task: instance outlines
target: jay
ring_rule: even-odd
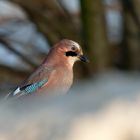
[[[73,82],[73,66],[76,61],[80,60],[84,62],[88,62],[88,59],[84,56],[81,48],[79,44],[71,40],[65,39],[63,39],[55,45],[54,46],[49,52],[46,58],[43,62],[27,79],[19,86],[12,92],[7,95],[6,98],[15,97],[20,98],[18,97],[23,97],[29,95],[48,95],[48,94],[52,95],[56,95],[63,94],[67,93]]]

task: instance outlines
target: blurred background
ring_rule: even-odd
[[[84,51],[90,60],[90,63],[85,65],[78,63],[75,66],[75,81],[79,81],[80,79],[92,77],[97,74],[103,73],[112,70],[131,71],[135,71],[139,72],[140,68],[140,20],[139,18],[140,12],[139,8],[140,2],[139,0],[94,0],[96,1],[88,0],[48,0],[0,0],[0,89],[2,92],[13,88],[29,75],[30,72],[40,64],[47,54],[52,45],[64,38],[72,39],[80,43]]]
[[[124,72],[132,71],[139,72],[140,68],[140,20],[139,18],[140,12],[139,8],[140,2],[139,0],[94,0],[96,1],[88,0],[34,0],[0,0],[0,93],[4,94],[6,92],[15,87],[32,72],[32,70],[40,64],[47,54],[52,45],[64,38],[72,39],[80,43],[84,51],[90,60],[90,63],[85,65],[78,63],[75,66],[75,81],[85,78],[87,79],[93,77],[98,74],[114,70],[120,70]]]
[[[15,105],[8,105],[8,108],[0,104],[0,140],[26,140],[56,140],[140,140],[140,134],[139,132],[140,128],[140,71],[140,0],[0,0],[0,95],[3,97],[23,81],[43,60],[46,56],[50,48],[57,42],[64,38],[75,40],[82,46],[83,50],[90,60],[89,64],[76,63],[74,67],[74,84],[69,94],[63,97],[58,97],[44,103],[34,104],[30,105],[25,103],[19,104],[26,106],[22,108]]]

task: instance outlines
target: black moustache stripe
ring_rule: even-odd
[[[72,51],[68,51],[67,53],[66,51],[66,56],[73,56],[71,57],[77,56],[77,53]]]

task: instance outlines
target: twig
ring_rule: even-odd
[[[37,66],[37,64],[36,64],[28,58],[26,57],[28,56],[25,56],[20,52],[13,48],[12,46],[6,39],[0,38],[0,42],[3,46],[4,44],[4,47],[12,52],[21,58],[21,59],[32,67],[33,67],[33,68]]]
[[[71,24],[71,25],[75,31],[76,29],[77,31],[77,27],[76,27],[71,14],[64,5],[62,1],[63,0],[57,0],[57,2],[60,7],[63,11],[65,16]]]

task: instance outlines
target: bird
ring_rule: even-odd
[[[73,82],[73,66],[75,62],[79,60],[84,62],[88,62],[87,56],[86,58],[83,54],[83,52],[81,46],[76,42],[72,40],[66,39],[62,39],[62,40],[55,44],[50,50],[47,56],[44,60],[40,66],[38,66],[26,80],[12,92],[9,93],[6,97],[6,99],[11,98],[19,98],[31,95],[63,95],[67,93],[71,86]]]

